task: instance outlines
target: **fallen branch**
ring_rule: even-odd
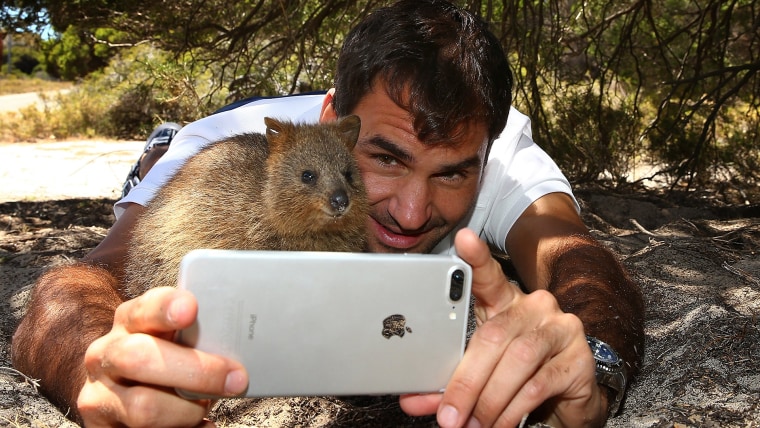
[[[661,238],[664,236],[651,232],[645,228],[634,219],[629,219],[630,222],[640,231],[645,234],[654,237]]]
[[[760,286],[760,280],[754,277],[754,276],[743,270],[730,265],[725,260],[722,264],[722,267],[732,273],[757,286]]]

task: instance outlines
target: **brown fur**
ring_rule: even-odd
[[[360,122],[358,116],[348,116],[333,124],[299,125],[267,118],[267,135],[252,133],[238,135],[206,147],[188,161],[157,195],[137,224],[131,241],[126,268],[125,296],[134,297],[154,286],[175,286],[181,259],[189,250],[201,248],[315,251],[363,251],[366,244],[366,223],[368,208],[364,187],[355,161],[351,153],[358,137]]]
[[[95,340],[109,332],[114,318],[114,310],[122,301],[116,291],[118,282],[106,269],[81,262],[51,268],[37,280],[27,307],[27,311],[13,337],[11,354],[14,367],[28,376],[38,379],[42,391],[51,401],[71,417],[81,424],[76,408],[77,397],[85,382],[87,374],[83,363],[86,349]]]

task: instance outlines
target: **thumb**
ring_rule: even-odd
[[[473,271],[472,292],[476,299],[476,313],[481,323],[492,316],[505,310],[516,299],[521,297],[522,293],[518,288],[508,281],[499,264],[492,256],[487,244],[483,241],[470,229],[462,229],[455,235],[455,246],[458,256],[470,265]]]

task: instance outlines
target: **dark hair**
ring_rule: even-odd
[[[435,142],[445,140],[459,130],[460,124],[474,121],[484,123],[488,129],[490,144],[504,128],[511,103],[512,76],[503,50],[499,42],[482,19],[445,1],[437,0],[401,0],[394,5],[376,10],[349,32],[342,48],[335,77],[334,109],[339,116],[349,115],[379,79],[385,84],[390,98],[397,104],[411,113],[414,119],[414,127],[420,140]]]

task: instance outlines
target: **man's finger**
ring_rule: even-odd
[[[85,363],[90,374],[100,379],[107,378],[119,382],[123,379],[129,379],[130,383],[136,382],[159,386],[170,386],[208,395],[219,396],[234,396],[244,392],[248,383],[247,373],[241,364],[233,360],[220,356],[206,353],[152,336],[144,334],[131,334],[117,341],[109,342],[103,338],[96,340],[85,355]]]
[[[438,414],[438,422],[443,427],[462,426],[475,408],[486,385],[490,382],[494,372],[500,364],[505,350],[513,340],[513,334],[505,316],[499,316],[482,325],[472,337],[464,356],[447,385]],[[500,400],[509,400],[516,389],[514,385],[500,392]],[[518,378],[514,375],[504,379],[508,382],[519,382]]]
[[[181,399],[169,391],[145,386],[127,387],[116,385],[106,386],[97,382],[86,384],[80,395],[77,403],[79,412],[88,422],[88,426],[112,426],[115,420],[127,426],[151,426],[158,427],[162,426],[160,420],[172,420],[174,426],[197,426],[209,411],[210,400],[198,400],[192,401]],[[165,419],[168,414],[172,415],[169,419]]]
[[[432,393],[428,394],[407,394],[400,396],[399,403],[402,410],[407,414],[411,416],[421,416],[434,414],[438,410],[442,397],[442,393]]]
[[[458,256],[467,262],[473,269],[473,279],[472,292],[477,299],[477,304],[486,311],[485,318],[479,321],[484,322],[487,318],[503,311],[522,293],[518,288],[507,280],[498,262],[493,258],[487,245],[472,231],[468,229],[461,229],[455,237],[455,246]]]
[[[141,296],[123,303],[117,308],[114,318],[114,326],[119,326],[123,328],[129,333],[145,333],[163,337],[170,340],[173,335],[174,331],[190,326],[194,321],[197,314],[197,302],[194,296],[190,292],[169,287],[159,287],[148,291]]]

